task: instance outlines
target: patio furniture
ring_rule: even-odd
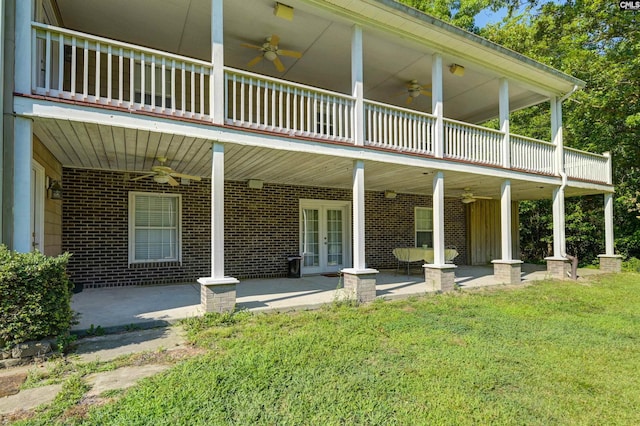
[[[407,275],[409,277],[410,263],[415,262],[422,261],[425,263],[434,263],[434,252],[433,248],[410,247],[408,248],[394,248],[392,252],[397,260],[397,265],[396,274],[400,267],[400,263],[407,263]],[[453,259],[459,254],[455,248],[447,248],[445,251],[445,263],[452,263]]]

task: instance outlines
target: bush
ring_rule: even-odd
[[[56,257],[48,257],[38,252],[28,253],[11,252],[5,247],[0,245],[0,345],[5,346],[62,334],[69,330],[72,321],[71,298],[73,286],[66,275],[66,267],[70,254],[66,253]]]
[[[622,267],[623,271],[634,272],[640,272],[640,259],[634,257],[630,257],[627,261],[623,262]]]

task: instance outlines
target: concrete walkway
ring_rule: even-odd
[[[182,350],[191,355],[193,350],[186,344],[181,327],[163,327],[87,338],[78,340],[76,350],[66,360],[71,363],[106,362],[125,355],[147,353],[152,354],[165,349],[168,354]],[[40,364],[0,370],[0,388],[5,396],[0,398],[0,425],[21,418],[22,413],[44,404],[50,404],[62,389],[62,384],[54,384],[20,391],[20,387],[32,369],[38,374],[51,366],[50,362]],[[123,367],[110,371],[91,374],[82,379],[91,387],[82,400],[93,403],[100,399],[103,393],[112,390],[129,388],[142,379],[159,373],[171,367],[171,362],[153,363]]]

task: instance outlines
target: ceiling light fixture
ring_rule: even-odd
[[[294,16],[294,11],[293,7],[280,3],[276,3],[274,9],[274,15],[283,19],[287,20],[292,21]]]
[[[450,72],[455,75],[460,77],[464,76],[465,70],[465,69],[462,65],[456,64],[451,64],[449,68]]]

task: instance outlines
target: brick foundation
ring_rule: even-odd
[[[494,266],[494,279],[500,283],[507,284],[517,284],[521,282],[521,266],[523,262],[518,260],[505,261],[499,260],[493,260],[492,262]]]
[[[368,269],[363,271],[356,271],[352,269],[346,269],[342,271],[345,292],[348,297],[354,299],[360,303],[372,302],[376,297],[376,276],[378,272],[377,270]]]
[[[622,256],[616,255],[598,255],[600,263],[600,270],[607,273],[617,273],[621,272],[622,268]]]
[[[544,259],[547,263],[547,272],[550,277],[554,279],[563,280],[571,278],[569,275],[571,271],[571,263],[568,259],[562,258],[548,257]]]
[[[236,285],[238,281],[232,278],[227,278],[219,280],[212,280],[203,278],[198,280],[201,285],[201,310],[205,313],[211,312],[224,313],[229,313],[234,311],[236,302]]]
[[[427,264],[423,266],[425,274],[425,281],[427,285],[427,291],[448,292],[453,291],[455,284],[455,265],[450,265],[438,266]]]
[[[88,288],[193,282],[210,273],[210,222],[210,179],[174,187],[156,184],[151,178],[131,182],[127,173],[64,168],[63,173],[65,195],[63,206],[63,250],[72,253],[68,268],[72,282]],[[299,255],[299,199],[311,199],[352,201],[352,190],[341,189],[280,185],[265,183],[263,189],[249,189],[246,182],[226,181],[225,186],[225,274],[239,278],[264,278],[285,277],[288,271],[287,256]],[[177,262],[128,265],[128,195],[129,191],[182,194],[182,262]],[[383,193],[367,191],[365,195],[366,264],[368,268],[391,269],[396,267],[396,260],[392,254],[393,247],[412,247],[415,243],[414,228],[414,207],[431,207],[432,197],[401,193],[394,199],[386,199]],[[455,246],[460,254],[454,261],[459,264],[466,264],[465,208],[457,199],[445,199],[445,246]]]

